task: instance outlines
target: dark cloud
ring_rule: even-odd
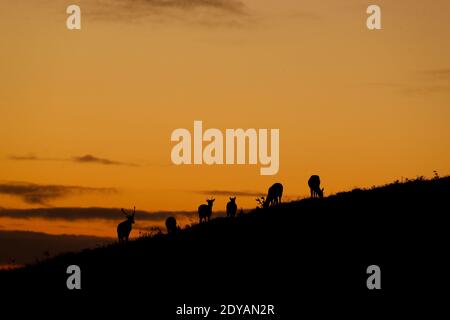
[[[119,165],[134,166],[138,166],[135,164],[116,161],[104,158],[101,158],[88,154],[83,156],[78,157],[74,157],[71,159],[75,162],[84,163],[94,163],[106,165]]]
[[[74,207],[72,208],[63,207],[59,208],[46,208],[24,209],[0,209],[0,217],[5,217],[19,219],[28,219],[39,218],[51,220],[57,220],[57,219],[70,221],[79,220],[99,219],[104,220],[123,220],[124,216],[119,208],[106,208],[94,207],[86,208]],[[168,212],[163,211],[157,212],[149,212],[136,210],[136,221],[162,221],[171,216],[184,217],[188,218],[197,216],[197,212],[184,211]]]
[[[221,190],[205,190],[203,191],[193,191],[198,194],[208,195],[231,196],[254,197],[257,197],[266,195],[264,193],[253,191],[241,191]]]
[[[24,161],[68,161],[78,163],[92,163],[104,165],[116,165],[131,166],[136,167],[140,165],[132,163],[122,162],[104,158],[97,157],[93,155],[88,154],[81,156],[76,156],[68,159],[62,158],[46,158],[35,156],[37,155],[29,154],[27,155],[12,155],[8,157],[9,160]]]
[[[32,263],[38,259],[42,259],[64,252],[72,252],[107,244],[115,240],[111,238],[105,238],[90,236],[62,235],[52,235],[44,233],[21,231],[8,231],[0,230],[0,242],[7,245],[0,245],[0,265],[12,265],[16,264],[20,265]]]
[[[5,183],[0,183],[0,194],[10,195],[20,197],[25,202],[31,204],[36,204],[47,205],[48,201],[53,200],[71,195],[77,194],[98,192],[105,193],[111,193],[118,192],[113,188],[96,188],[77,186],[53,185],[43,185],[30,183],[14,182],[9,182]]]

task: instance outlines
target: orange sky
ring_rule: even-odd
[[[1,1],[0,10],[0,183],[23,182],[44,185],[79,186],[93,188],[115,188],[117,192],[83,192],[48,200],[51,206],[137,207],[143,210],[195,210],[211,190],[263,192],[274,182],[279,181],[285,185],[285,195],[291,199],[308,195],[307,180],[311,174],[320,174],[326,194],[361,186],[372,186],[404,177],[429,176],[436,170],[442,175],[450,173],[450,41],[450,4],[449,0],[423,1],[311,1],[245,0],[242,14],[218,8],[153,9],[149,4],[119,12],[115,5],[119,0],[104,0],[101,8],[88,1],[29,1]],[[202,120],[205,128],[280,128],[280,172],[275,176],[259,176],[259,166],[175,166],[170,163],[171,142],[170,135],[175,128],[192,128],[193,120]],[[65,26],[65,7],[73,3],[80,4],[82,11],[82,31],[68,31]],[[373,3],[381,5],[383,31],[368,31],[365,26],[366,6]],[[27,208],[43,205],[26,202],[20,197],[0,193],[0,207]],[[89,155],[126,164],[80,163],[69,159]],[[255,197],[237,197],[239,207],[255,207]],[[228,197],[217,194],[216,208],[223,210]],[[14,160],[10,157],[35,155],[35,160]]]

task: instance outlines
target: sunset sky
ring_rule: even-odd
[[[265,192],[273,182],[283,182],[286,200],[307,196],[309,192],[307,181],[311,174],[319,174],[327,195],[340,191],[386,183],[403,177],[432,176],[435,169],[440,175],[450,174],[450,2],[446,0],[425,1],[299,0],[172,0],[164,2],[151,0],[43,1],[20,0],[0,2],[0,207],[8,209],[68,207],[136,208],[147,211],[192,211],[209,196],[216,196],[215,210],[224,210],[228,196],[237,193],[238,207],[254,208],[256,194]],[[202,120],[205,128],[280,128],[280,170],[276,176],[260,176],[258,166],[176,166],[171,163],[171,132],[179,127],[192,130],[193,120]],[[114,236],[116,223],[123,218],[118,211],[117,222],[101,218],[68,220],[60,213],[57,218],[16,217],[0,211],[0,231],[13,230],[105,236]],[[66,6],[74,3],[80,5],[82,12],[82,30],[69,31],[66,27]],[[382,9],[382,31],[369,31],[366,27],[366,7],[377,3]]]

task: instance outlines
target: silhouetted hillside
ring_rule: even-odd
[[[0,273],[1,285],[18,291],[61,292],[68,294],[91,294],[114,295],[119,292],[144,292],[149,304],[154,304],[163,312],[180,303],[265,303],[280,304],[285,312],[297,306],[287,302],[300,299],[304,302],[317,298],[336,297],[348,301],[374,300],[401,295],[421,295],[438,284],[446,268],[444,244],[448,239],[446,217],[450,211],[450,177],[430,180],[419,179],[366,190],[357,189],[321,199],[307,199],[283,204],[279,207],[266,210],[260,209],[236,218],[217,218],[208,223],[194,226],[171,235],[163,234],[136,240],[124,245],[115,244],[74,254],[65,254],[23,269]],[[82,272],[82,290],[77,293],[66,289],[66,267],[73,264],[80,265]],[[366,268],[373,264],[379,265],[382,272],[382,288],[380,292],[369,291],[366,286]]]
[[[48,256],[53,256],[63,252],[78,251],[87,248],[91,248],[108,243],[112,243],[115,239],[103,237],[68,235],[54,235],[43,233],[27,231],[16,231],[0,230],[0,243],[5,244],[0,247],[0,266],[3,264],[13,263],[19,265],[23,265],[33,261],[40,260]],[[34,252],[33,259],[30,259],[29,252]]]

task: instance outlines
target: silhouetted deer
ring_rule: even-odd
[[[230,201],[227,204],[226,209],[227,217],[235,217],[237,210],[236,197],[229,197]]]
[[[313,175],[309,178],[308,183],[308,185],[310,189],[311,194],[311,198],[323,198],[323,196],[324,188],[320,189],[320,179],[318,175]]]
[[[280,204],[281,202],[282,195],[283,191],[283,187],[281,183],[275,183],[268,189],[268,193],[266,199],[264,203],[263,208],[267,208],[271,206],[275,206]]]
[[[208,199],[206,200],[208,204],[203,204],[198,207],[198,210],[200,223],[204,222],[209,221],[212,214],[212,210],[213,202],[216,200],[214,199]]]
[[[177,225],[177,223],[176,218],[171,216],[166,219],[165,223],[167,230],[168,233],[170,234],[175,232],[181,229]]]
[[[128,242],[130,232],[131,232],[132,228],[132,224],[136,223],[134,219],[135,215],[135,206],[132,214],[128,214],[123,208],[121,210],[125,215],[127,219],[119,224],[117,227],[117,231],[119,243]]]

